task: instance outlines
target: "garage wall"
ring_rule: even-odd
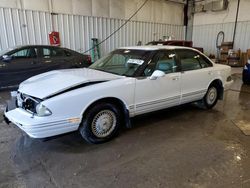
[[[46,0],[42,1],[36,0],[0,0],[0,15],[0,50],[16,45],[31,44],[49,44],[48,35],[52,30],[59,31],[61,40],[63,46],[76,50],[80,52],[84,52],[91,47],[90,39],[94,37],[100,41],[104,39],[125,22],[128,17],[135,12],[138,7],[145,1],[143,0],[82,0]],[[174,36],[175,39],[183,39],[184,35],[183,18],[183,5],[171,3],[161,0],[150,0],[143,9],[139,12],[137,16],[124,27],[101,46],[101,54],[104,54],[120,46],[136,45],[139,40],[144,44],[153,40],[157,40],[165,36]],[[50,15],[52,11],[54,14]]]
[[[193,41],[195,46],[200,46],[204,48],[206,54],[212,54],[216,55],[217,50],[216,47],[216,39],[217,35],[220,31],[224,31],[225,35],[225,42],[228,41],[232,41],[233,39],[233,35],[234,23],[232,22],[230,23],[211,24],[207,25],[195,25],[193,28]],[[243,22],[238,22],[237,27],[237,29],[235,39],[235,44],[234,49],[240,49],[244,51],[245,51],[250,48],[250,34],[249,36],[250,30],[250,21],[245,21]]]
[[[76,15],[62,14],[52,15],[47,12],[24,10],[8,8],[0,8],[0,50],[5,49],[16,45],[31,44],[49,44],[48,37],[48,33],[52,31],[52,19],[54,23],[54,30],[59,31],[61,40],[62,46],[81,52],[83,52],[91,47],[90,38],[97,38],[101,41],[126,21],[122,19],[98,17]],[[157,40],[165,35],[170,36],[174,36],[178,39],[183,39],[184,35],[184,27],[180,25],[166,24],[149,22],[135,21],[131,21],[111,38],[101,45],[101,53],[102,55],[120,46],[136,45],[139,40],[144,44],[149,41]]]
[[[0,0],[0,7],[9,8],[13,8],[29,10],[49,12],[78,15],[100,17],[114,18],[125,19],[129,18],[141,5],[146,0]],[[132,20],[139,21],[143,21],[152,22],[173,24],[178,25],[183,25],[183,5],[162,0],[149,0],[146,4],[137,15]]]
[[[225,31],[225,41],[233,41],[233,32],[237,6],[237,0],[229,0],[229,6],[227,10],[218,12],[214,12],[196,13],[194,16],[193,39],[194,45],[204,47],[205,53],[210,54],[216,54],[216,40],[217,34],[221,31]],[[241,0],[240,3],[239,15],[236,34],[235,43],[235,49],[240,49],[244,51],[250,47],[250,13],[249,15],[250,1],[248,0]]]

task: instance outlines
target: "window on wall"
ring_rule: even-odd
[[[195,51],[186,49],[188,50],[177,50],[177,53],[181,62],[182,70],[183,71],[195,70],[199,69],[213,66],[211,62],[202,55]]]

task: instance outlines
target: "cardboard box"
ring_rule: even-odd
[[[222,48],[220,53],[223,54],[229,55],[228,54],[228,50],[224,50]]]
[[[248,53],[245,52],[241,53],[240,62],[241,60],[241,66],[244,66],[247,62],[248,59],[247,54]]]
[[[221,54],[220,57],[221,60],[227,60],[228,56],[229,55]]]
[[[240,66],[241,66],[241,65],[240,61],[231,60],[233,61],[228,61],[228,65],[233,66],[238,66],[236,67]]]
[[[222,64],[228,64],[227,60],[219,59],[219,63]]]
[[[247,59],[250,59],[250,49],[247,49]]]
[[[233,42],[222,42],[221,45],[221,47],[227,47],[232,49],[233,47]]]
[[[233,49],[233,43],[231,42],[223,42],[221,45],[221,50],[224,51],[228,51],[229,49]]]

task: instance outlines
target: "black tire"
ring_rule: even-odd
[[[203,107],[207,109],[209,109],[213,108],[216,104],[218,100],[219,95],[218,88],[216,85],[210,85],[208,89],[206,94],[202,100]]]
[[[247,76],[243,76],[242,78],[243,84],[249,84],[249,82],[246,77]]]
[[[103,143],[108,141],[115,137],[119,132],[121,126],[122,118],[120,110],[115,105],[108,103],[104,103],[104,102],[93,106],[86,114],[80,126],[79,131],[81,135],[88,143],[97,144]],[[105,132],[107,133],[108,131],[108,134],[101,134],[102,131],[99,130],[100,127],[104,129],[109,129]],[[112,124],[110,128],[104,127],[110,124],[112,121]],[[102,117],[103,115],[102,119],[97,119]],[[106,120],[105,118],[106,115]],[[100,124],[97,123],[99,122]]]

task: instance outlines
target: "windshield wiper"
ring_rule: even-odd
[[[95,68],[89,68],[91,69],[100,71],[113,74],[118,75],[122,76],[120,74],[109,71],[101,69]]]

